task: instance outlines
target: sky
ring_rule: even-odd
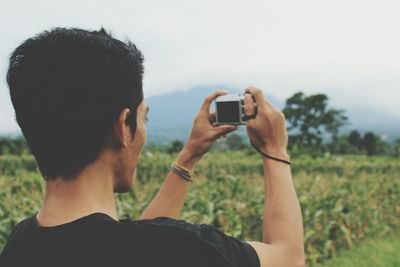
[[[130,39],[143,52],[145,59],[144,94],[148,97],[175,91],[189,90],[195,87],[225,85],[214,89],[241,90],[248,86],[255,86],[262,89],[266,95],[270,95],[282,100],[287,98],[297,91],[302,91],[308,94],[320,92],[325,93],[330,97],[332,105],[339,108],[367,107],[385,114],[400,116],[400,16],[400,2],[396,0],[299,0],[227,1],[223,0],[181,1],[174,0],[162,1],[108,0],[70,1],[39,0],[33,1],[10,1],[0,0],[0,110],[0,132],[9,132],[20,130],[14,119],[14,113],[5,79],[9,55],[15,47],[28,38],[42,31],[57,27],[76,27],[97,31],[102,25],[116,37],[124,41]]]

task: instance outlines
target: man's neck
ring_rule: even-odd
[[[114,194],[113,189],[113,180],[112,171],[97,169],[93,165],[92,168],[86,170],[73,180],[64,180],[60,177],[47,182],[47,187],[46,194],[43,206],[40,210],[36,217],[40,226],[53,226],[67,223],[90,214],[98,212],[104,213],[118,220]]]

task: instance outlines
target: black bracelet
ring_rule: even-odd
[[[286,160],[274,157],[264,153],[260,150],[251,142],[250,142],[251,144],[255,149],[256,150],[260,153],[265,157],[273,160],[285,163],[289,165],[291,165],[291,162]]]

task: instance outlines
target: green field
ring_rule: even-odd
[[[337,258],[333,259],[322,264],[318,265],[314,267],[400,267],[400,258],[399,254],[400,248],[400,236],[392,236],[381,240],[369,239],[363,242],[359,245],[350,251],[341,251]]]
[[[293,178],[302,209],[305,231],[305,250],[308,264],[324,262],[349,249],[356,248],[367,239],[381,239],[396,233],[400,224],[400,162],[397,158],[382,157],[347,156],[342,157],[331,156],[322,158],[301,157],[293,159]],[[225,152],[214,151],[206,154],[194,171],[197,177],[190,191],[181,217],[189,222],[213,224],[226,233],[245,240],[261,240],[263,204],[264,200],[262,175],[263,171],[262,161],[259,155],[243,151]],[[34,159],[30,156],[0,156],[0,251],[11,229],[20,220],[31,215],[39,209],[45,188],[44,180],[38,172]],[[145,151],[142,155],[138,171],[138,181],[131,192],[118,195],[118,211],[121,218],[137,218],[158,190],[168,171],[169,164],[175,159],[175,155]]]

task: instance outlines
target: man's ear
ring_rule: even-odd
[[[131,140],[131,132],[129,126],[125,123],[127,119],[131,114],[131,112],[129,108],[124,108],[121,112],[115,125],[115,137],[120,144],[122,148],[127,148],[129,143]]]

